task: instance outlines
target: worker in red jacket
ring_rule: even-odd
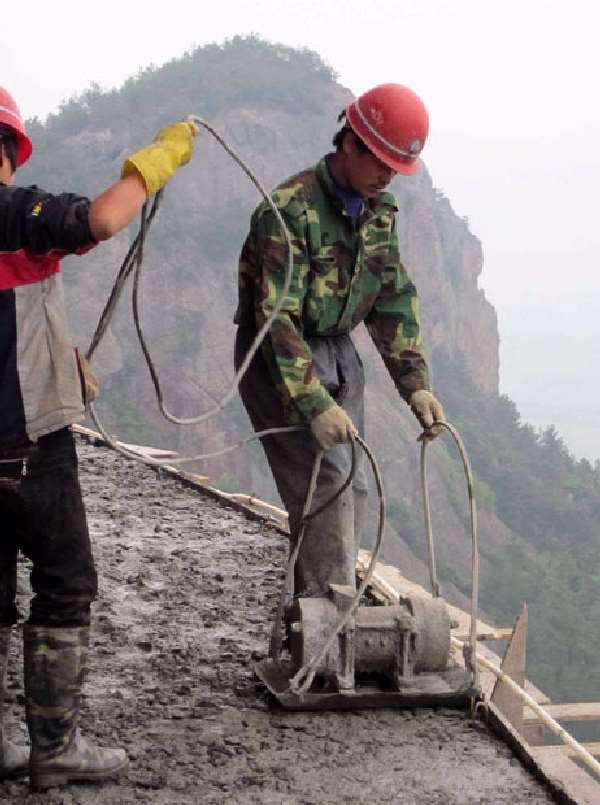
[[[79,482],[74,441],[69,426],[84,417],[84,383],[77,355],[71,344],[63,301],[60,258],[68,254],[82,254],[121,231],[137,214],[150,195],[156,193],[191,156],[197,126],[183,121],[161,130],[152,144],[126,159],[121,178],[94,200],[72,194],[53,195],[34,187],[15,187],[15,173],[33,151],[17,106],[9,93],[0,87],[0,526],[0,778],[29,773],[33,789],[40,790],[74,780],[101,780],[126,770],[128,761],[123,749],[95,747],[78,730],[79,705],[89,637],[90,607],[98,587]],[[32,601],[24,632],[25,697],[31,752],[6,741],[2,733],[2,704],[11,631],[18,615],[15,604],[17,555],[19,550],[32,561]]]

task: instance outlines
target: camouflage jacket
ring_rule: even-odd
[[[293,249],[293,274],[290,289],[263,345],[266,360],[275,383],[282,397],[290,422],[310,420],[333,404],[333,399],[321,384],[313,368],[311,353],[305,337],[349,333],[363,320],[401,396],[407,401],[414,390],[429,388],[427,365],[421,352],[418,295],[400,260],[395,224],[396,203],[392,194],[382,193],[366,202],[356,228],[343,207],[323,158],[316,166],[287,180],[273,192],[272,198],[289,228]],[[253,213],[250,231],[242,250],[239,266],[239,304],[235,319],[237,324],[260,328],[272,311],[283,286],[288,260],[286,242],[275,215],[264,201]]]

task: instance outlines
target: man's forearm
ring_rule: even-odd
[[[147,198],[160,190],[173,176],[179,168],[190,160],[193,150],[194,139],[199,129],[195,122],[183,121],[171,125],[161,130],[150,145],[137,151],[125,160],[122,172],[122,178],[94,200],[90,205],[89,222],[91,233],[96,241],[106,240],[121,231],[139,212]]]
[[[142,177],[138,174],[131,174],[115,183],[90,203],[89,212],[89,223],[91,234],[96,241],[106,240],[115,235],[130,223],[140,211],[147,198],[146,188]]]
[[[404,400],[408,402],[413,392],[421,389],[430,390],[429,369],[424,356],[419,346],[407,340],[406,348],[398,350],[397,342],[392,346],[394,339],[390,338],[390,334],[397,332],[394,327],[390,327],[390,322],[384,327],[381,322],[365,321],[368,331],[398,391]],[[419,339],[412,339],[413,342]]]

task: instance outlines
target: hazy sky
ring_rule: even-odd
[[[600,4],[588,0],[375,0],[234,0],[224,3],[181,2],[160,5],[150,2],[104,0],[95,5],[59,0],[49,3],[29,2],[25,17],[0,29],[0,82],[12,91],[26,116],[44,116],[70,95],[95,81],[104,87],[117,86],[145,65],[160,64],[195,46],[252,31],[272,41],[314,49],[338,72],[340,81],[357,94],[377,83],[395,81],[409,85],[421,95],[430,111],[431,133],[423,155],[436,185],[448,195],[458,215],[465,216],[484,244],[485,268],[482,284],[499,313],[501,326],[533,310],[548,317],[548,342],[514,345],[509,338],[502,352],[502,385],[518,403],[521,374],[511,372],[511,366],[531,360],[530,395],[544,395],[544,380],[535,378],[536,350],[550,351],[576,327],[581,306],[593,322],[600,313],[600,233],[597,196],[600,185],[600,109],[598,87],[600,72]],[[556,378],[572,383],[567,367],[556,367]],[[556,332],[555,319],[566,332]]]

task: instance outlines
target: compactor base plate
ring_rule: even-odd
[[[331,690],[319,685],[318,677],[307,693],[299,695],[289,690],[289,685],[296,669],[284,662],[278,663],[269,658],[254,664],[255,673],[282,706],[290,710],[331,710],[377,708],[390,708],[447,707],[457,709],[469,709],[474,700],[480,699],[480,692],[472,686],[469,676],[462,667],[457,666],[441,672],[418,674],[414,683],[401,690],[386,689],[378,685],[376,680],[370,679],[347,691]]]

